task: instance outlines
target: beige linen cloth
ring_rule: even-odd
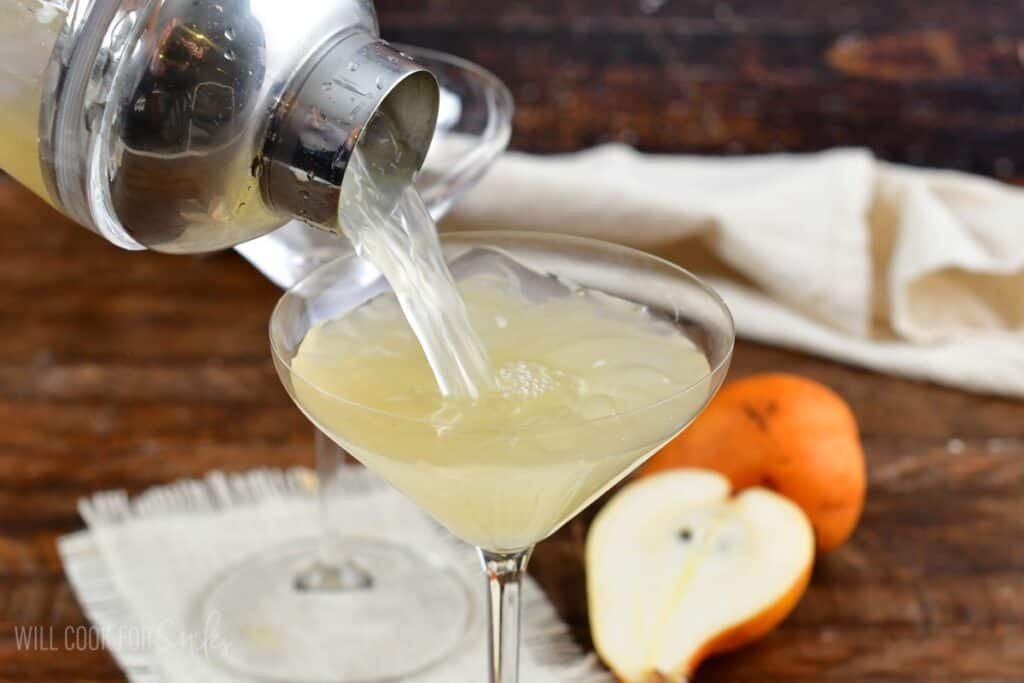
[[[619,145],[607,145],[576,154],[543,157],[507,153],[443,224],[445,230],[502,229],[551,231],[598,237],[659,254],[700,274],[722,294],[735,316],[739,336],[809,352],[881,371],[984,392],[1024,397],[1024,191],[993,181],[960,173],[914,169],[880,162],[863,150],[843,149],[808,155],[775,155],[729,159],[647,155]]]
[[[231,673],[217,664],[218,649],[232,646],[225,634],[242,632],[265,644],[270,657],[261,664],[279,680],[288,680],[286,665],[305,661],[312,680],[372,678],[379,656],[399,657],[412,638],[423,637],[422,647],[429,647],[438,640],[419,619],[425,608],[413,604],[406,611],[401,643],[382,638],[379,650],[367,651],[359,661],[334,651],[339,636],[329,625],[360,618],[324,597],[290,603],[265,624],[256,610],[241,624],[227,614],[202,615],[197,607],[212,584],[239,563],[313,534],[318,524],[315,475],[305,470],[284,471],[266,469],[237,474],[210,473],[201,480],[184,480],[150,489],[131,499],[122,491],[99,492],[80,502],[79,509],[89,528],[61,538],[58,545],[68,579],[82,607],[131,683],[252,683],[255,678]],[[446,533],[412,503],[361,467],[350,467],[339,475],[340,492],[330,507],[333,533],[396,543],[443,561],[463,578],[472,610],[466,636],[451,654],[425,672],[403,678],[403,683],[457,683],[483,680],[487,665],[485,579],[475,552]],[[606,671],[577,647],[550,602],[531,578],[525,579],[521,673],[524,683],[613,683]],[[267,585],[265,594],[252,594],[253,603],[279,604],[266,596],[281,588]],[[319,615],[317,628],[310,628],[310,615]]]

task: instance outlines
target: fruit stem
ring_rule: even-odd
[[[480,556],[488,578],[490,627],[489,650],[489,683],[518,683],[521,600],[521,584],[533,547],[514,553],[495,553],[480,549]]]

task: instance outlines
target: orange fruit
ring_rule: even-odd
[[[756,375],[728,383],[689,428],[664,447],[641,469],[641,477],[677,467],[710,468],[727,476],[737,491],[757,485],[777,492],[798,503],[812,523],[820,552],[838,548],[852,533],[861,515],[866,491],[866,468],[856,420],[848,404],[829,387],[802,377],[782,373]]]

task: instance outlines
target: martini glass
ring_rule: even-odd
[[[452,263],[476,250],[496,250],[541,275],[553,275],[577,286],[645,306],[652,316],[668,322],[689,339],[707,362],[707,371],[686,386],[647,405],[566,427],[546,428],[526,427],[487,431],[437,430],[432,422],[390,413],[333,393],[314,376],[302,376],[292,365],[306,334],[319,323],[339,319],[388,288],[380,276],[368,277],[367,265],[356,257],[342,258],[319,269],[283,296],[272,314],[270,332],[274,361],[282,382],[300,409],[327,435],[374,470],[458,536],[478,547],[487,578],[490,619],[490,668],[487,680],[493,683],[518,683],[520,582],[533,547],[628,474],[694,420],[720,386],[730,361],[734,337],[732,319],[722,300],[698,279],[679,267],[642,252],[594,240],[541,233],[485,232],[443,236],[444,257]],[[487,463],[449,456],[454,453],[487,453]]]
[[[314,683],[362,683],[403,679],[440,661],[460,643],[474,617],[461,573],[437,559],[381,539],[335,533],[331,502],[367,483],[367,477],[350,486],[343,474],[344,451],[317,430],[315,438],[320,525],[289,544],[269,547],[215,579],[201,598],[195,615],[200,624],[217,623],[227,647],[216,650],[216,664],[251,680]],[[479,66],[452,55],[413,46],[395,45],[437,76],[441,92],[438,121],[431,147],[415,185],[435,221],[484,175],[509,142],[513,107],[510,93],[497,77]],[[283,289],[291,286],[327,262],[354,253],[349,241],[295,221],[265,236],[236,247],[238,252]],[[347,274],[356,280],[377,278],[376,271],[355,261]],[[409,604],[431,605],[440,602],[443,609],[425,609],[416,621],[406,618]],[[386,632],[403,645],[400,657],[376,636]],[[352,294],[359,297],[363,284],[351,282]]]

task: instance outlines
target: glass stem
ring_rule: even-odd
[[[319,485],[317,497],[319,522],[317,532],[317,555],[311,566],[299,573],[295,579],[295,587],[302,591],[342,591],[367,590],[373,586],[373,576],[358,563],[356,558],[344,556],[339,557],[337,551],[339,544],[331,527],[331,507],[333,495],[332,489],[338,480],[344,459],[344,451],[317,428],[315,435],[315,451]]]
[[[509,554],[493,553],[483,550],[479,551],[487,576],[489,592],[490,637],[489,642],[489,683],[518,683],[521,601],[522,579],[533,548],[523,551]]]
[[[317,551],[320,564],[325,567],[337,566],[339,559],[333,556],[333,536],[331,526],[331,508],[332,488],[339,475],[343,460],[343,455],[333,442],[320,429],[315,429],[315,453],[317,474],[319,483],[317,497],[318,508]]]

